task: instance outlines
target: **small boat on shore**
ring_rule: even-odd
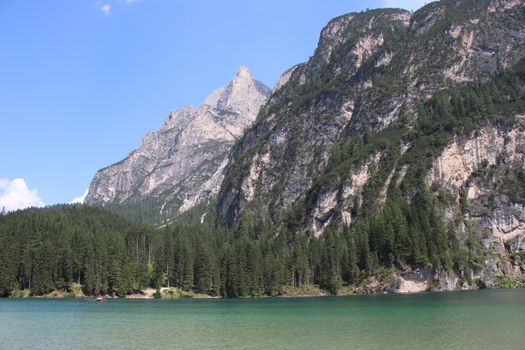
[[[100,303],[104,303],[105,301],[105,297],[103,296],[99,296],[95,299]]]

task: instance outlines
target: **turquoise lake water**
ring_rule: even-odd
[[[237,299],[219,300],[110,300],[103,304],[88,300],[22,299],[0,299],[0,349],[405,349],[525,349],[525,290],[491,290],[411,295],[352,296],[346,297]]]

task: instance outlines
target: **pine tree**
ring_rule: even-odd
[[[347,248],[348,254],[347,254],[345,271],[344,278],[345,281],[351,284],[357,282],[359,275],[358,258],[358,253],[356,241],[356,235],[354,230],[350,230],[349,228],[345,226],[343,233],[346,239],[347,244]]]

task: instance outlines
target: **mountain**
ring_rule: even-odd
[[[181,110],[172,111],[161,127],[155,132],[146,134],[142,141],[140,148],[132,152],[124,159],[97,172],[91,183],[85,200],[85,204],[117,204],[121,206],[140,206],[146,203],[157,213],[166,216],[172,216],[185,211],[208,199],[217,192],[223,178],[223,171],[228,159],[228,153],[235,141],[254,121],[261,105],[265,102],[270,91],[264,84],[254,78],[248,68],[242,66],[227,86],[216,90],[206,99],[203,105],[197,108],[188,105]]]
[[[523,0],[443,0],[426,5],[415,13],[394,9],[383,9],[345,15],[334,19],[322,30],[317,49],[308,62],[295,66],[285,73],[254,124],[236,144],[226,167],[216,209],[219,222],[231,226],[243,221],[270,222],[274,232],[287,235],[302,233],[313,238],[351,226],[350,241],[359,244],[366,241],[366,261],[360,261],[359,270],[369,270],[371,265],[394,266],[399,270],[432,267],[430,276],[438,271],[456,271],[438,280],[445,289],[475,283],[494,286],[498,277],[523,279],[525,239],[525,93],[525,5]],[[421,274],[416,277],[427,282],[428,276]]]
[[[189,246],[180,251],[180,262],[187,269],[173,274],[173,279],[191,289],[196,269],[208,275],[210,265],[220,266],[221,295],[233,296],[283,293],[288,287],[299,288],[315,285],[336,294],[343,287],[351,293],[404,292],[523,285],[525,264],[525,0],[444,0],[431,3],[413,13],[399,9],[381,9],[348,14],[332,19],[321,32],[317,49],[309,60],[284,72],[271,92],[242,68],[229,86],[215,91],[198,110],[191,107],[172,113],[158,132],[146,135],[141,147],[122,161],[99,171],[92,183],[85,203],[102,204],[135,218],[140,215],[152,221],[179,216],[173,227]],[[157,268],[170,265],[172,261],[162,261]],[[204,236],[190,236],[202,229]]]

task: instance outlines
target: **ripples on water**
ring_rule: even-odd
[[[307,298],[284,298],[205,300],[110,300],[103,304],[88,300],[0,299],[0,349],[264,349],[520,349],[525,349],[525,290],[488,290],[482,291],[425,294]]]

